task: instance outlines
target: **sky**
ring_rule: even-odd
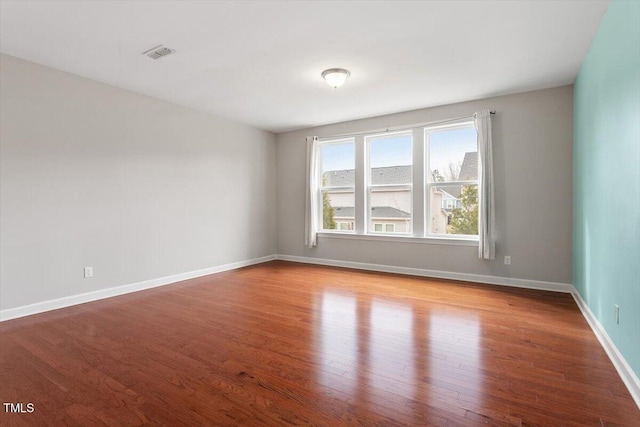
[[[321,145],[322,161],[322,167],[323,171],[355,169],[355,147],[353,143],[341,143],[339,144],[327,144]]]
[[[444,131],[432,132],[430,142],[430,158],[431,170],[437,169],[442,172],[446,171],[450,162],[461,163],[466,152],[477,151],[476,138],[476,133],[474,129],[458,129]],[[370,138],[370,161],[372,167],[394,166],[411,164],[412,154],[412,148],[411,135],[403,134]],[[355,169],[355,149],[353,143],[343,143],[341,144],[331,144],[321,145],[323,171],[351,169]]]
[[[430,168],[432,171],[437,169],[442,173],[447,170],[449,163],[461,164],[464,158],[465,152],[473,152],[477,151],[477,140],[475,129],[459,129],[455,130],[431,132],[430,145]]]
[[[375,137],[370,139],[370,164],[372,168],[389,166],[412,165],[412,134],[401,134],[397,135]]]

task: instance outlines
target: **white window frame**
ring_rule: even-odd
[[[475,129],[473,119],[443,125],[425,126],[424,131],[424,166],[425,192],[424,196],[425,206],[425,236],[443,239],[470,239],[479,240],[477,235],[448,234],[438,233],[432,233],[430,229],[431,225],[431,211],[430,213],[432,188],[437,187],[445,189],[468,185],[474,185],[479,188],[479,179],[473,180],[442,182],[435,182],[430,171],[430,141],[431,133],[464,129]]]
[[[375,224],[372,223],[373,219],[368,217],[371,213],[372,208],[371,201],[371,193],[376,190],[393,189],[402,189],[409,192],[411,202],[409,222],[411,225],[411,230],[406,232],[401,233],[391,232],[395,235],[412,235],[414,230],[413,223],[413,179],[411,184],[372,184],[371,163],[370,155],[371,153],[371,140],[382,137],[388,137],[400,135],[407,135],[411,136],[412,152],[412,172],[415,163],[413,149],[415,143],[412,130],[408,129],[394,132],[376,133],[366,135],[364,138],[366,149],[366,166],[365,170],[366,176],[366,202],[365,211],[368,219],[365,224],[366,234],[379,234],[390,233],[384,230],[386,228],[383,222],[383,231],[379,232],[375,231]],[[370,222],[372,229],[369,229]]]
[[[318,143],[325,144],[354,143],[355,156],[354,187],[322,187],[322,167],[320,163],[318,168],[320,187],[317,192],[319,213],[318,217],[322,222],[322,192],[329,189],[334,190],[353,191],[354,197],[354,216],[352,230],[325,230],[320,227],[318,235],[322,238],[367,240],[372,241],[407,242],[446,245],[478,246],[478,235],[429,234],[430,220],[429,222],[430,195],[431,187],[436,183],[430,182],[428,163],[429,149],[427,138],[427,130],[454,128],[464,125],[473,125],[473,117],[468,117],[437,123],[430,123],[396,128],[392,131],[383,131],[361,132],[337,136],[321,137]],[[413,150],[412,154],[413,180],[410,191],[412,192],[411,219],[411,233],[369,232],[368,227],[375,227],[370,219],[370,207],[369,198],[370,190],[369,145],[366,141],[373,137],[412,132]],[[478,185],[480,180],[446,183],[437,183],[442,187],[462,185]],[[317,161],[321,163],[321,149],[319,149]],[[384,231],[386,223],[382,220]]]
[[[354,201],[355,199],[355,189],[356,185],[354,181],[354,186],[325,186],[322,182],[323,172],[322,157],[321,155],[323,146],[345,144],[353,144],[354,150],[354,157],[355,159],[356,142],[354,137],[339,137],[319,141],[318,158],[316,161],[318,162],[318,182],[320,182],[318,196],[318,216],[320,224],[318,228],[320,233],[341,233],[354,234],[355,230],[324,229],[323,226],[324,221],[323,214],[323,210],[322,195],[324,191],[343,192],[348,192],[352,191],[354,194]],[[354,169],[357,169],[357,161],[354,161]],[[338,227],[338,223],[336,220],[336,227]]]

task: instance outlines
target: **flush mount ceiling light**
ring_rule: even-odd
[[[336,88],[341,87],[346,81],[350,74],[349,70],[338,68],[327,69],[327,70],[323,71],[321,75],[325,80],[331,87]]]

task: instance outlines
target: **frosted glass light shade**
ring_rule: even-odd
[[[337,88],[343,85],[346,81],[350,74],[349,70],[337,68],[332,69],[328,69],[322,72],[322,76],[329,85],[334,88]]]

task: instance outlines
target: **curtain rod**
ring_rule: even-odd
[[[435,121],[419,123],[415,124],[391,127],[377,129],[373,130],[340,134],[326,137],[322,137],[319,139],[332,139],[340,137],[359,135],[376,133],[389,132],[400,130],[406,130],[426,126],[436,125],[460,121],[466,119],[470,119],[476,116],[475,112],[472,116],[464,116],[450,119]],[[496,114],[496,110],[491,110],[490,112],[491,116]]]

